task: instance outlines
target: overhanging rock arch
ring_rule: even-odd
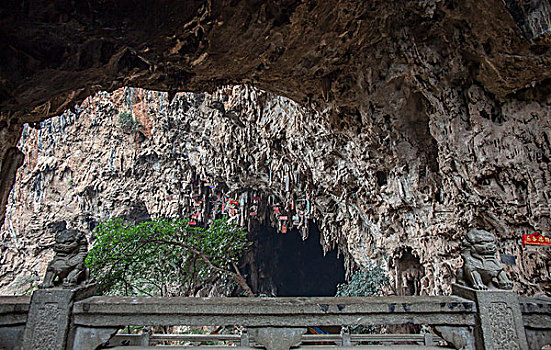
[[[438,160],[438,170],[421,166],[412,170],[407,162],[380,165],[379,172],[402,180],[386,183],[386,190],[400,194],[396,200],[387,201],[394,211],[415,213],[419,198],[435,199],[444,209],[437,214],[463,228],[476,223],[497,230],[510,241],[504,245],[505,252],[522,254],[514,243],[518,232],[536,228],[549,231],[548,193],[549,165],[549,139],[546,135],[550,70],[549,22],[539,21],[543,30],[537,33],[517,26],[519,14],[532,18],[527,8],[510,15],[511,2],[492,1],[400,2],[301,1],[283,0],[269,4],[253,1],[189,1],[184,3],[155,1],[79,2],[7,1],[1,5],[2,63],[0,73],[0,155],[3,169],[13,169],[18,159],[10,150],[17,144],[23,123],[40,121],[64,111],[98,90],[113,90],[122,86],[135,86],[167,91],[205,91],[229,83],[248,83],[290,97],[295,101],[329,111],[328,124],[335,134],[381,135],[382,148],[372,152],[404,155],[413,159],[421,148],[417,138],[431,135],[435,141],[427,144]],[[376,223],[379,218],[370,208],[356,205],[362,223],[370,234],[356,239],[367,247],[371,241],[390,242],[400,240],[401,227],[379,227]],[[13,171],[2,172],[1,198],[5,198],[13,178]],[[425,189],[415,188],[408,192],[404,181],[411,177],[423,179]],[[518,136],[517,126],[530,118],[528,142]],[[436,241],[455,237],[450,228],[432,231]],[[421,132],[405,135],[398,144],[400,129],[418,125]],[[483,157],[489,153],[500,154],[502,150],[512,155],[493,161]],[[421,110],[428,116],[423,119],[403,118]],[[493,146],[484,140],[489,138],[504,139],[504,143]],[[464,147],[457,141],[465,137],[473,142]],[[334,201],[323,204],[334,208],[343,192]],[[421,226],[409,229],[420,232],[431,231]],[[541,1],[539,11],[547,11],[546,3]],[[359,159],[358,169],[363,169],[366,160]],[[6,202],[0,205],[1,219]],[[515,212],[529,219],[515,218]],[[472,201],[464,208],[459,202]],[[351,184],[350,193],[359,189]],[[509,205],[511,197],[517,204]]]

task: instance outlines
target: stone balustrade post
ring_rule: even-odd
[[[94,295],[96,290],[95,284],[75,287],[71,289],[59,288],[40,289],[34,291],[31,300],[27,321],[23,335],[23,350],[47,349],[54,350],[64,350],[71,346],[72,328],[72,311],[73,303],[84,299]]]
[[[477,290],[463,285],[453,284],[452,288],[453,294],[476,302],[478,312],[477,315],[477,324],[475,328],[476,348],[483,350],[494,350],[498,349],[503,350],[528,350],[527,341],[517,293],[512,291],[495,289],[491,290]]]

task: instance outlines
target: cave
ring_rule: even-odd
[[[257,295],[267,296],[290,297],[334,296],[337,290],[337,284],[345,282],[345,271],[343,258],[336,249],[329,251],[325,254],[320,243],[320,228],[314,223],[309,223],[309,236],[304,240],[296,228],[290,230],[286,233],[281,233],[271,226],[265,225],[259,225],[250,232],[251,239],[254,243],[250,252],[244,257],[242,262],[243,272],[247,274],[247,281]]]
[[[167,216],[196,210],[189,185],[177,180],[195,173],[233,192],[219,194],[240,196],[252,188],[271,194],[288,207],[300,196],[309,198],[313,206],[308,218],[320,224],[324,249],[336,245],[352,264],[364,265],[371,259],[389,261],[397,249],[415,251],[420,267],[410,271],[404,259],[397,272],[407,274],[402,293],[449,294],[459,262],[461,236],[475,226],[495,233],[505,254],[517,256],[518,267],[513,266],[515,288],[524,295],[551,291],[548,250],[525,250],[518,242],[523,232],[551,232],[550,194],[549,91],[551,76],[551,26],[549,1],[397,1],[354,2],[343,0],[308,1],[278,0],[269,5],[260,1],[134,1],[10,0],[0,3],[0,213],[1,287],[12,293],[11,284],[42,273],[37,257],[52,237],[44,235],[45,220],[60,220],[58,212],[70,217],[72,227],[89,230],[102,215],[122,215],[146,196],[151,216]],[[267,266],[286,240],[299,236],[291,230],[284,239],[268,246],[275,233],[253,254],[267,253],[256,261]],[[140,131],[121,130],[118,119],[130,112],[144,129]],[[15,179],[33,174],[32,186],[22,191]],[[425,273],[424,286],[409,277],[418,270]],[[17,200],[30,208],[24,215],[15,204]],[[178,92],[196,92],[202,97],[182,96]],[[84,171],[76,172],[76,163],[87,163]],[[269,273],[270,283],[286,283]],[[54,121],[60,128],[38,128]],[[258,293],[272,290],[260,282]],[[243,212],[240,219],[244,225],[250,213]],[[60,146],[60,139],[70,139],[69,146]],[[304,244],[317,241],[314,232]],[[128,89],[146,89],[134,95]]]
[[[410,296],[411,295],[420,295],[422,275],[424,276],[425,272],[419,260],[419,259],[411,249],[398,249],[391,260],[390,268],[393,269],[395,288],[398,295]]]

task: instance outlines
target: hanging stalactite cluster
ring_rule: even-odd
[[[393,87],[395,98],[387,101],[384,87],[365,98],[366,107],[355,117],[312,104],[302,107],[288,99],[244,85],[222,88],[210,94],[176,94],[172,99],[165,93],[130,88],[99,94],[87,100],[82,106],[41,124],[38,130],[26,126],[20,146],[28,158],[18,174],[18,184],[11,193],[6,222],[2,229],[2,266],[5,276],[0,287],[14,290],[40,274],[46,254],[43,249],[54,238],[45,229],[48,222],[66,220],[69,226],[89,231],[100,221],[113,216],[137,221],[153,217],[179,217],[191,219],[196,225],[205,225],[223,214],[245,227],[274,226],[278,235],[297,234],[308,240],[308,223],[313,221],[320,230],[320,242],[325,252],[337,247],[344,256],[348,273],[355,265],[366,266],[374,259],[392,274],[398,289],[408,288],[419,294],[446,294],[460,264],[459,254],[461,234],[471,226],[487,227],[501,238],[501,252],[518,256],[515,282],[531,293],[548,287],[549,271],[539,268],[549,262],[544,251],[521,251],[515,233],[546,226],[546,212],[538,209],[547,194],[534,186],[549,176],[544,158],[550,156],[545,134],[545,108],[536,104],[520,105],[515,102],[503,109],[499,128],[484,116],[490,100],[476,87],[472,87],[469,102],[452,93],[442,104],[428,93],[426,97],[404,87]],[[535,166],[529,175],[515,163],[519,158],[488,156],[507,153],[512,148],[542,154],[530,163]],[[535,137],[514,137],[507,130],[519,127]],[[491,142],[494,134],[504,132],[508,141],[498,144]],[[517,122],[527,112],[535,116],[525,125]],[[429,103],[443,110],[455,110],[451,120]],[[507,214],[524,211],[530,221]],[[129,129],[121,120],[121,114],[136,127]],[[494,176],[496,167],[507,169]],[[516,184],[505,180],[509,177],[516,178]]]

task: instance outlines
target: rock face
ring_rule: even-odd
[[[167,91],[211,91],[220,85],[247,83],[290,98],[304,105],[312,103],[332,108],[336,123],[347,123],[370,117],[371,111],[383,112],[371,97],[374,93],[389,100],[385,113],[404,121],[410,120],[389,110],[402,103],[394,97],[396,86],[403,86],[426,99],[429,113],[458,114],[445,103],[451,93],[462,97],[474,83],[497,100],[496,112],[507,98],[525,88],[533,95],[545,95],[551,76],[551,19],[548,0],[492,0],[417,0],[411,1],[279,0],[268,3],[255,0],[209,1],[122,0],[118,1],[28,0],[5,0],[0,5],[0,162],[2,169],[11,169],[19,163],[12,153],[24,123],[40,121],[59,114],[100,90],[112,91],[125,85]],[[2,174],[2,187],[11,188],[13,171]],[[0,220],[3,215],[5,200],[0,205]]]
[[[516,266],[505,267],[517,291],[526,294],[551,292],[551,253],[544,247],[520,247],[520,235],[537,230],[548,236],[551,232],[549,201],[551,194],[551,123],[549,95],[537,96],[544,88],[528,89],[501,101],[475,81],[461,89],[422,75],[404,76],[402,70],[392,71],[376,84],[368,71],[361,82],[366,86],[359,113],[336,116],[336,106],[304,105],[245,85],[222,88],[212,93],[176,95],[130,88],[95,95],[74,110],[42,122],[39,129],[25,126],[18,146],[26,156],[9,199],[6,218],[2,231],[1,292],[22,290],[43,273],[51,253],[44,248],[53,243],[54,235],[45,228],[49,222],[67,220],[69,228],[90,231],[100,220],[116,215],[139,221],[154,216],[191,216],[200,224],[223,211],[248,228],[270,225],[280,232],[294,227],[305,239],[308,235],[308,222],[318,225],[324,250],[336,247],[344,254],[347,268],[376,259],[390,271],[397,294],[447,294],[460,265],[460,240],[473,227],[487,230],[498,236],[498,253],[516,255]],[[424,73],[437,70],[440,58],[424,56]],[[436,51],[418,49],[416,55],[440,55]],[[435,90],[430,85],[451,86]]]

